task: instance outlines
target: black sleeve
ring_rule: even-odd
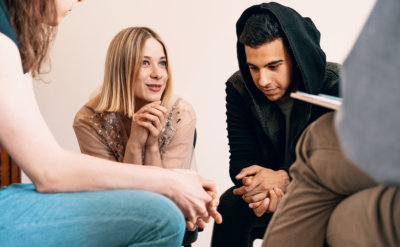
[[[340,75],[341,65],[337,63],[329,62],[327,62],[325,78],[324,79],[324,85],[322,89],[321,88],[321,93],[329,95],[336,96],[340,97]],[[314,105],[313,104],[313,109],[310,123],[314,121],[324,114],[325,114],[334,110],[325,107]]]
[[[324,79],[324,86],[321,92],[325,94],[335,96],[339,96],[340,90],[340,75],[341,65],[337,63],[329,62],[327,62],[325,78]]]
[[[251,110],[249,105],[229,81],[226,84],[226,104],[227,126],[230,156],[230,167],[229,171],[231,179],[236,186],[241,186],[242,182],[235,179],[235,176],[244,168],[256,164],[261,165],[262,160],[262,156],[254,128],[253,122],[253,118],[251,114]]]

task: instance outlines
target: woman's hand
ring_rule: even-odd
[[[165,117],[167,110],[164,106],[161,105],[161,101],[157,101],[145,105],[138,110],[134,115],[132,119],[130,135],[127,144],[125,152],[124,162],[127,163],[151,165],[163,167],[158,147],[158,138],[165,124]],[[145,156],[143,161],[142,157],[142,150],[145,149]]]
[[[157,138],[160,132],[161,132],[165,117],[164,116],[166,111],[165,107],[161,106],[161,101],[158,101],[147,104],[138,110],[134,115],[132,119],[131,126],[130,135],[126,145],[125,154],[123,162],[126,163],[139,164],[143,164],[147,160],[143,161],[142,156],[142,150],[146,148],[146,157],[148,153],[150,156],[159,156]],[[161,162],[160,157],[152,157],[155,159],[148,159],[147,161],[154,165],[161,166]],[[153,154],[149,154],[150,150]],[[157,137],[154,137],[155,134]]]
[[[129,141],[134,146],[141,149],[144,147],[148,147],[157,143],[157,139],[159,134],[160,134],[165,123],[166,108],[160,105],[162,103],[159,101],[147,104],[138,110],[134,115],[132,120]]]
[[[156,101],[158,102],[153,102],[148,104],[144,106],[135,113],[134,120],[135,124],[136,124],[148,131],[147,139],[144,144],[147,150],[153,147],[158,146],[158,138],[165,125],[167,109],[161,105],[161,101]]]
[[[185,180],[189,179],[190,183],[185,181],[186,187],[183,192],[191,188],[188,185],[200,182],[202,189],[194,194],[187,194],[187,198],[181,202],[187,201],[191,204],[186,204],[185,210],[181,209],[184,214],[186,221],[186,227],[191,231],[195,230],[197,226],[204,229],[206,225],[209,221],[210,217],[214,219],[217,224],[222,223],[222,217],[216,209],[219,203],[219,197],[216,191],[215,183],[214,182],[199,175],[195,172],[190,170],[178,169],[174,169],[172,170],[178,173],[178,174],[183,175]],[[208,197],[204,197],[204,193],[208,194]],[[195,198],[200,196],[202,198]]]
[[[216,210],[218,205],[219,205],[219,198],[218,194],[216,190],[215,183],[212,181],[208,179],[204,178],[200,176],[200,179],[203,187],[206,191],[212,198],[212,199],[207,205],[208,217],[202,218],[198,218],[197,222],[196,223],[199,228],[203,228],[204,229],[210,218],[211,216],[215,221],[215,223],[220,224],[222,223],[222,215]]]

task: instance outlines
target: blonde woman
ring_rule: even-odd
[[[159,35],[149,28],[145,27],[129,27],[119,32],[110,43],[107,54],[105,68],[104,81],[99,93],[80,109],[76,115],[73,125],[82,153],[125,163],[138,164],[168,168],[191,168],[192,164],[193,144],[196,119],[195,113],[190,104],[183,99],[172,95],[172,83],[166,48]]]
[[[37,106],[32,86],[31,78],[40,74],[45,63],[50,42],[54,36],[54,31],[59,22],[71,9],[78,0],[0,0],[0,143],[9,153],[34,184],[16,184],[0,188],[0,246],[172,246],[180,246],[185,231],[185,219],[187,228],[194,229],[195,225],[203,225],[211,217],[220,217],[213,207],[217,202],[214,183],[198,175],[181,170],[162,169],[157,167],[127,165],[65,150],[60,147],[46,125]]]

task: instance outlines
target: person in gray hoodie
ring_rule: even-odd
[[[233,74],[226,83],[226,103],[227,125],[230,153],[230,175],[235,186],[227,190],[221,197],[218,209],[224,219],[222,225],[214,225],[212,240],[212,246],[251,246],[254,238],[262,238],[269,220],[280,201],[290,180],[290,174],[288,170],[295,158],[294,147],[303,130],[320,116],[329,111],[328,109],[289,98],[290,92],[298,90],[313,94],[323,93],[338,96],[339,65],[327,62],[325,54],[320,46],[320,34],[310,18],[304,17],[291,8],[272,2],[251,6],[243,12],[236,24],[237,39],[237,54],[240,71]]]
[[[328,113],[309,126],[300,139],[297,145],[297,159],[290,169],[290,173],[293,179],[285,195],[271,221],[264,238],[263,246],[273,247],[308,246],[376,246],[394,247],[400,245],[400,130],[400,114],[398,108],[400,104],[400,25],[400,2],[396,0],[378,0],[354,47],[343,65],[342,75],[343,87],[343,104],[336,114]]]

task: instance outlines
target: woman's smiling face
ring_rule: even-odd
[[[136,80],[134,82],[135,98],[135,102],[139,101],[143,103],[147,103],[156,101],[161,100],[164,91],[168,80],[167,59],[164,50],[164,48],[160,42],[153,38],[148,38],[145,42],[143,49],[143,55],[141,63]]]

